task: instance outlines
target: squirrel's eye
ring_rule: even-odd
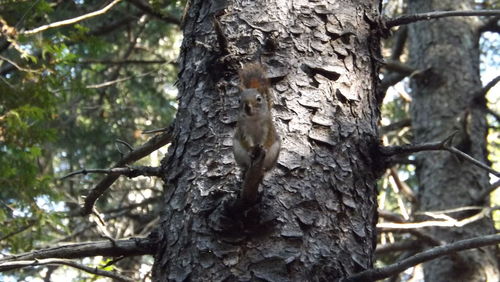
[[[256,100],[259,104],[260,103],[262,102],[262,98],[259,94],[256,98]]]

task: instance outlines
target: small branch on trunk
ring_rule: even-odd
[[[91,267],[80,264],[70,260],[62,259],[36,259],[32,260],[28,260],[16,261],[0,263],[0,272],[2,272],[21,268],[42,265],[64,265],[68,266],[93,274],[101,276],[108,277],[112,278],[113,280],[130,282],[135,281],[125,276],[115,273],[103,270],[96,267]]]
[[[390,71],[395,72],[409,76],[418,71],[410,66],[405,64],[398,61],[390,60],[386,60],[382,65],[382,67]]]
[[[500,234],[496,234],[492,235],[488,235],[459,241],[446,245],[433,248],[417,254],[401,261],[381,268],[366,270],[341,280],[345,282],[370,281],[380,280],[386,278],[401,272],[408,268],[424,262],[429,261],[442,256],[451,254],[468,249],[477,248],[500,243]]]
[[[445,17],[468,16],[496,16],[500,15],[500,10],[479,10],[481,11],[473,10],[467,11],[436,11],[432,12],[401,16],[393,19],[388,19],[386,22],[386,27],[389,29],[393,27],[407,24],[425,20],[436,19]]]
[[[123,167],[130,163],[134,162],[148,155],[154,151],[169,143],[171,139],[171,130],[163,133],[155,136],[148,140],[145,144],[131,152],[125,155],[121,160],[116,163],[114,167],[117,168]],[[120,174],[109,174],[99,182],[90,192],[85,199],[84,205],[81,210],[77,211],[80,215],[87,215],[91,213],[95,202],[118,178]]]
[[[476,98],[479,97],[484,97],[490,89],[491,90],[499,81],[500,83],[500,75],[496,77],[489,82],[474,95]]]
[[[456,155],[489,172],[498,177],[500,177],[500,172],[496,171],[490,167],[473,158],[467,154],[450,145],[453,138],[456,133],[455,132],[449,136],[442,141],[438,142],[427,143],[419,144],[413,144],[398,146],[388,146],[380,148],[381,154],[387,157],[399,154],[409,154],[424,151],[448,151]]]
[[[115,0],[103,8],[99,10],[90,13],[74,18],[56,22],[45,25],[39,27],[34,29],[21,32],[21,34],[26,35],[30,35],[45,31],[49,29],[54,28],[65,26],[77,23],[90,18],[98,16],[104,14],[110,10],[111,8],[123,0]]]
[[[89,173],[97,173],[113,175],[123,175],[129,178],[134,178],[140,176],[155,176],[160,177],[161,167],[140,166],[135,167],[118,167],[107,169],[83,169],[67,174],[59,180],[63,180],[76,175],[81,174],[85,175]]]
[[[500,180],[499,180],[494,183],[489,186],[491,187],[489,187],[477,196],[476,199],[477,202],[481,202],[485,200],[490,194],[491,193],[499,187],[500,187]]]
[[[396,84],[401,81],[408,76],[407,74],[397,73],[391,72],[386,75],[385,75],[380,84],[381,91],[386,92],[388,88]]]
[[[486,95],[499,81],[500,83],[500,75],[493,79],[482,88],[476,92],[474,93],[473,97],[472,102],[475,103],[479,104],[487,113],[491,115],[500,123],[500,115],[495,112],[491,109],[487,107],[486,99]]]

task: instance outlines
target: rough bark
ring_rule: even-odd
[[[261,1],[216,1],[192,0],[185,17],[183,43],[181,52],[179,82],[179,109],[173,131],[173,141],[168,155],[163,162],[165,173],[165,202],[161,225],[157,232],[159,244],[153,269],[154,281],[244,281],[260,279],[268,281],[332,281],[371,267],[376,235],[376,162],[378,107],[375,92],[377,84],[379,43],[378,37],[370,25],[378,16],[377,1]],[[244,211],[235,204],[242,180],[232,155],[232,139],[238,108],[237,70],[241,62],[259,60],[268,67],[269,75],[274,83],[272,91],[275,97],[273,115],[282,139],[282,149],[277,166],[263,179],[259,204]],[[213,22],[214,14],[220,21],[220,27],[227,40],[228,56],[222,57],[226,52],[220,50]]]
[[[458,17],[420,22],[410,25],[409,34],[410,42],[411,64],[418,69],[431,69],[422,76],[412,79],[411,84],[413,98],[411,114],[415,142],[419,143],[443,140],[455,130],[459,132],[453,143],[461,150],[487,164],[486,139],[487,130],[484,110],[485,99],[474,99],[473,95],[481,86],[479,71],[479,36],[477,29],[479,22],[478,17]],[[466,162],[447,152],[422,152],[417,155],[417,176],[419,183],[419,194],[420,210],[425,211],[439,210],[474,205],[474,196],[488,187],[488,173]],[[461,253],[459,257],[443,257],[424,265],[425,281],[499,281],[498,267],[493,247]],[[490,217],[459,228],[436,228],[429,230],[434,237],[449,242],[495,232]],[[409,13],[418,13],[439,10],[468,10],[473,8],[474,1],[466,0],[415,0],[409,2]],[[465,212],[458,215],[459,219],[473,215]]]

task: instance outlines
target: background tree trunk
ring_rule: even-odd
[[[164,212],[158,234],[159,246],[153,270],[154,280],[158,281],[191,279],[207,281],[263,279],[269,281],[334,281],[349,274],[372,267],[372,254],[375,246],[376,200],[376,172],[377,124],[379,113],[375,92],[378,80],[378,67],[374,58],[379,52],[379,39],[369,24],[379,14],[377,1],[305,1],[214,1],[192,0],[185,17],[183,42],[180,59],[179,88],[179,109],[174,128],[174,139],[167,158],[163,162],[166,183]],[[266,65],[274,82],[275,105],[273,115],[282,138],[282,150],[277,167],[265,177],[261,202],[253,208],[244,212],[232,205],[242,182],[232,156],[232,137],[238,110],[238,95],[236,71],[240,66],[239,62],[260,60]],[[213,23],[214,14],[220,19],[223,34],[227,37],[230,56],[222,58]]]
[[[422,74],[413,78],[411,82],[413,97],[411,114],[415,142],[419,143],[442,140],[458,129],[458,133],[454,140],[454,145],[468,154],[485,163],[487,162],[486,141],[487,125],[483,110],[485,99],[474,99],[474,95],[481,87],[479,72],[479,34],[477,30],[479,22],[478,17],[459,17],[419,22],[409,26],[411,64],[420,70],[430,69]],[[475,205],[474,197],[489,185],[488,173],[446,152],[424,152],[417,155],[417,176],[419,183],[419,202],[421,211],[431,211]],[[460,253],[459,257],[443,257],[425,264],[425,281],[499,281],[498,267],[492,247]],[[460,228],[433,228],[430,233],[437,239],[449,242],[495,232],[490,218],[486,218]],[[409,2],[409,14],[440,10],[472,10],[474,1],[468,0],[422,0]],[[465,212],[457,215],[462,218],[473,215]]]

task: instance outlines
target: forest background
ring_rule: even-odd
[[[177,107],[176,85],[185,1],[152,0],[100,1],[85,0],[65,1],[13,1],[0,1],[0,223],[0,250],[3,257],[70,243],[147,237],[158,225],[162,207],[163,183],[156,170],[168,149],[169,138],[166,133],[174,119]],[[379,236],[377,241],[376,266],[384,266],[421,251],[423,246],[416,243],[422,234],[417,230],[406,231],[390,224],[412,222],[419,190],[415,169],[415,159],[411,157],[396,161],[379,180]],[[382,54],[385,60],[380,76],[385,97],[381,110],[380,132],[384,146],[414,143],[410,110],[412,101],[410,78],[417,76],[419,71],[408,65],[407,26],[399,26],[383,41]],[[115,279],[150,280],[153,261],[152,256],[104,255],[76,259],[33,263],[0,274],[1,281],[56,281],[70,278],[76,281],[93,281],[104,275]],[[500,171],[500,125],[499,86],[491,83],[499,80],[500,69],[498,16],[494,22],[485,17],[485,29],[480,40],[480,61],[481,79],[486,90],[488,131],[486,136],[489,163],[494,170]],[[383,0],[383,14],[390,19],[407,13],[408,2],[399,0]],[[491,202],[482,210],[493,219],[496,228],[500,228],[500,192],[491,193]],[[86,203],[89,192],[100,185],[107,189],[93,206]],[[399,276],[404,280],[422,278],[421,266],[411,268]],[[499,1],[475,1],[476,10],[498,9]],[[89,15],[72,23],[56,24],[68,19],[76,19],[83,15]],[[450,228],[460,228],[459,224],[446,218]],[[498,184],[498,178],[490,174],[492,187]]]

